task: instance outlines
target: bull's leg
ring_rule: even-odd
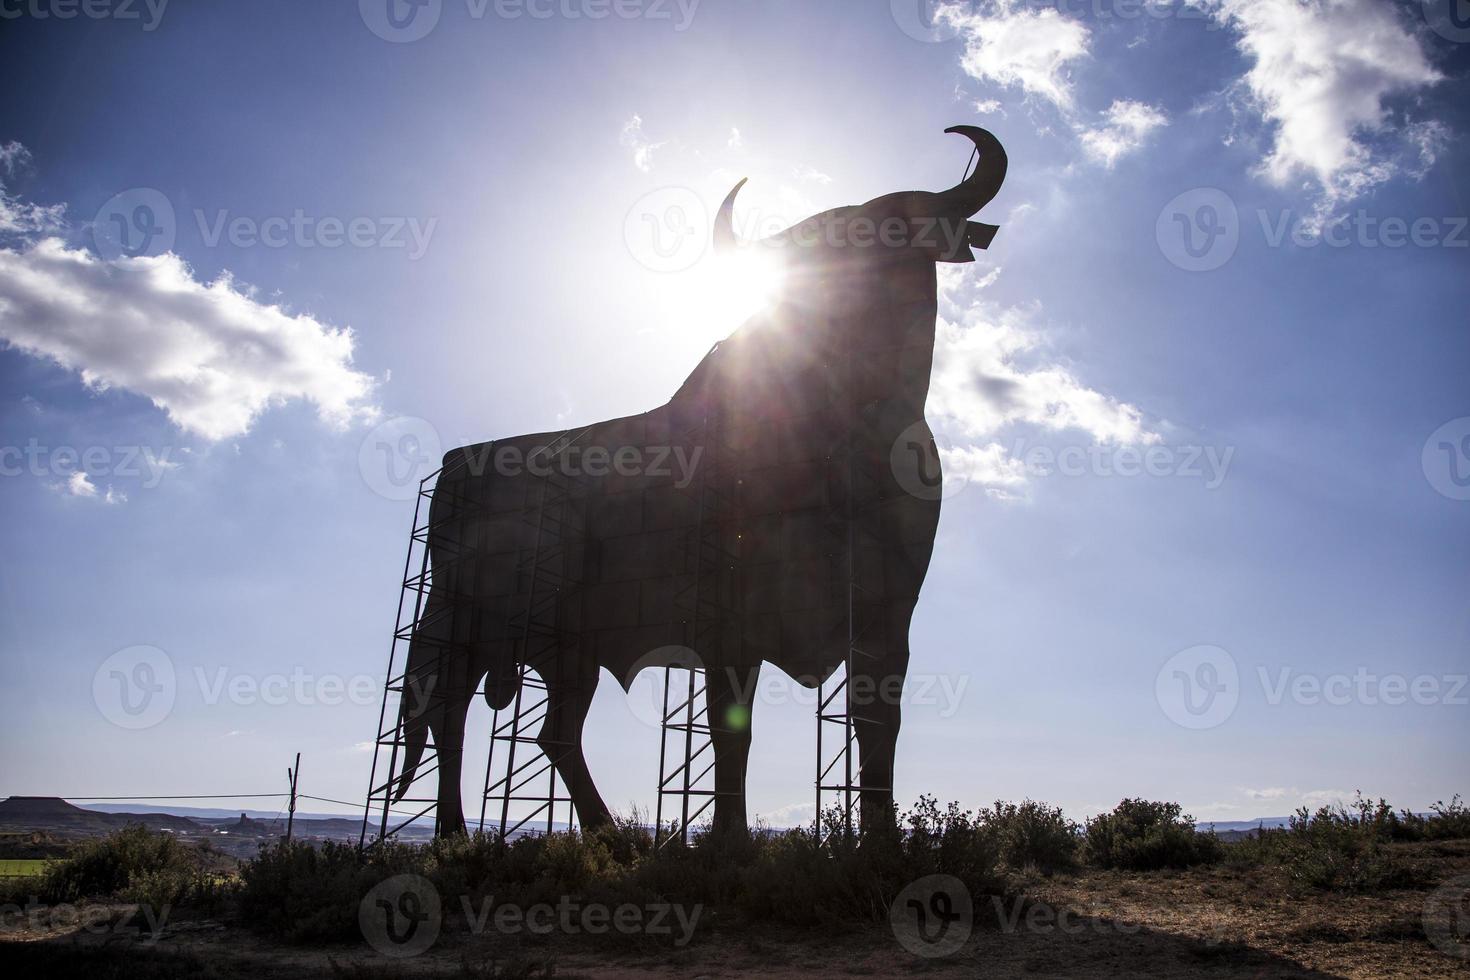
[[[874,828],[893,820],[893,780],[897,741],[901,724],[901,698],[909,659],[908,632],[912,609],[890,610],[891,626],[886,637],[886,651],[879,659],[865,662],[857,658],[851,710],[859,750],[860,820],[863,827]]]
[[[751,745],[751,707],[755,677],[742,677],[739,668],[711,668],[706,673],[706,699],[714,759],[715,802],[712,830],[718,836],[744,836],[748,831],[745,791],[749,752]],[[748,671],[757,671],[759,667],[750,667]]]
[[[598,684],[599,672],[596,664],[578,664],[564,670],[547,670],[547,717],[537,738],[539,747],[553,763],[570,796],[583,830],[592,830],[610,822],[610,813],[594,783],[586,763],[582,742],[584,725]]]
[[[429,728],[434,740],[438,766],[438,797],[435,835],[442,836],[465,833],[465,827],[461,790],[462,767],[464,752],[464,736],[470,697],[465,691],[453,690],[444,698],[441,709],[430,715]]]

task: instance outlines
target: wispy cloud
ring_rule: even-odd
[[[0,339],[20,350],[78,373],[84,384],[93,390],[124,389],[149,399],[183,429],[213,441],[244,434],[265,409],[297,398],[313,402],[323,420],[336,427],[376,416],[372,378],[352,368],[354,333],[260,300],[225,273],[208,283],[197,280],[188,264],[175,254],[105,259],[50,235],[0,248]],[[75,474],[67,489],[71,496],[96,496],[84,474]],[[0,160],[12,166],[27,154],[8,143],[0,151]],[[35,214],[34,205],[14,204],[0,192],[8,214]],[[52,230],[31,220],[27,230],[39,232]],[[124,498],[110,491],[102,496],[112,503]]]
[[[1069,112],[1075,104],[1070,71],[1072,64],[1088,55],[1090,32],[1083,24],[1060,14],[1057,10],[1025,4],[1020,0],[994,0],[977,5],[945,4],[937,9],[934,16],[956,29],[964,42],[961,64],[969,76],[1006,87],[1019,87],[1028,95],[1037,96]]]
[[[1279,186],[1304,177],[1316,183],[1325,212],[1406,169],[1397,155],[1406,145],[1431,159],[1445,132],[1442,127],[1420,125],[1396,131],[1387,104],[1391,97],[1418,91],[1443,80],[1395,5],[1368,0],[1205,0],[1216,20],[1237,33],[1237,47],[1252,65],[1242,80],[1247,102],[1270,126],[1271,148],[1261,164],[1262,173]],[[1373,137],[1396,135],[1398,147],[1373,146]]]
[[[1022,92],[1056,108],[1064,124],[1077,136],[1088,159],[1110,168],[1123,156],[1142,147],[1148,135],[1168,122],[1161,108],[1136,101],[1115,100],[1096,124],[1088,123],[1078,107],[1071,68],[1089,56],[1092,36],[1085,24],[1054,9],[1027,4],[1019,0],[994,0],[974,5],[945,4],[935,15],[948,22],[965,42],[960,66],[974,80]],[[975,111],[986,115],[1002,111],[998,99],[988,98],[975,101]]]
[[[6,182],[31,164],[31,154],[25,146],[14,140],[0,145],[0,234],[21,235],[50,233],[60,228],[64,224],[65,206],[60,204],[45,206],[21,201],[7,193]]]
[[[1156,107],[1135,101],[1115,100],[1104,114],[1102,125],[1082,130],[1079,134],[1084,151],[1088,157],[1110,169],[1124,156],[1142,147],[1151,133],[1168,124],[1167,116]]]
[[[1020,423],[1051,431],[1076,430],[1100,444],[1153,444],[1161,439],[1146,423],[1141,409],[1086,385],[1069,370],[1040,356],[1045,333],[1033,322],[1036,310],[1000,306],[984,299],[978,292],[995,279],[994,274],[970,285],[955,276],[945,276],[943,294],[947,301],[938,323],[932,380],[926,415],[950,445],[941,449],[946,469],[1001,498],[1015,496],[1026,481],[1025,466],[994,438],[1005,428]]]
[[[640,171],[647,172],[652,170],[654,152],[666,145],[667,141],[654,143],[648,140],[643,131],[643,119],[636,113],[625,123],[620,135],[620,144],[632,151],[633,163]],[[735,135],[738,140],[738,130]]]
[[[52,490],[64,496],[96,500],[108,504],[116,504],[125,503],[128,499],[125,493],[113,489],[110,485],[104,490],[99,490],[87,473],[80,471],[71,474],[66,480],[48,485]]]

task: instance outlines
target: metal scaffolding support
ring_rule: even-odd
[[[703,651],[718,650],[726,662],[739,662],[739,584],[740,456],[723,417],[723,397],[706,397],[703,415],[676,443],[703,448],[692,490],[696,505],[696,523],[685,535],[683,573],[691,583],[675,594],[671,635],[696,654],[692,663],[665,667],[661,722],[660,764],[655,815],[655,847],[661,847],[676,839],[687,845],[690,829],[711,809],[718,795],[713,781],[717,752],[713,737],[727,721],[711,716]],[[678,821],[666,828],[665,817]]]
[[[540,467],[545,474],[538,479],[534,518],[527,517],[534,530],[531,547],[519,564],[518,573],[526,595],[525,609],[511,618],[511,629],[518,634],[517,647],[518,680],[514,702],[509,708],[494,712],[479,825],[483,832],[488,815],[503,840],[544,817],[546,833],[553,832],[558,805],[566,804],[566,829],[571,829],[577,820],[570,787],[565,784],[558,767],[564,756],[579,750],[573,742],[540,736],[544,728],[555,732],[559,707],[552,703],[545,676],[554,670],[564,691],[575,693],[582,647],[578,601],[582,588],[581,568],[585,558],[587,487],[583,482],[559,472],[555,461],[589,431],[565,432],[527,462],[529,471]]]
[[[481,567],[470,527],[488,514],[488,501],[468,493],[450,499],[451,506],[434,508],[436,497],[442,502],[470,457],[465,455],[420,481],[380,712],[360,846],[392,837],[413,824],[433,818],[436,833],[457,829],[442,827],[437,809],[438,748],[430,742],[411,777],[403,774],[410,692],[419,692],[430,713],[449,696],[440,669],[470,659],[482,612],[476,597]],[[533,541],[517,567],[527,604],[510,622],[518,634],[519,685],[514,707],[494,715],[479,828],[484,831],[487,821],[504,836],[514,834],[543,812],[550,831],[558,803],[570,803],[570,795],[560,783],[553,758],[547,758],[536,737],[548,717],[545,687],[539,676],[551,656],[562,655],[572,665],[578,653],[577,634],[560,621],[577,590],[567,566],[581,561],[585,489],[556,470],[555,459],[586,432],[564,432],[527,461],[547,474],[535,483],[536,502],[526,510]],[[493,780],[496,743],[506,745],[506,775]],[[408,651],[412,645],[430,652],[408,670]],[[449,569],[459,568],[456,593],[446,592]],[[530,814],[512,814],[513,805],[530,805]],[[484,696],[483,680],[472,696]],[[492,800],[502,805],[486,814]]]
[[[420,481],[404,570],[376,735],[370,781],[359,845],[370,843],[369,832],[375,830],[372,840],[385,840],[410,825],[433,815],[437,825],[437,788],[433,776],[439,765],[433,746],[428,747],[399,804],[406,809],[392,810],[396,792],[405,778],[401,768],[407,741],[406,730],[407,693],[412,689],[425,691],[430,699],[443,697],[437,685],[425,682],[438,671],[439,662],[453,644],[433,643],[434,655],[410,676],[407,666],[407,652],[417,633],[425,631],[453,613],[453,603],[426,612],[434,573],[429,558],[429,538],[448,521],[434,522],[431,507],[439,478],[466,464],[461,458],[453,467],[439,470]],[[379,816],[374,829],[373,815]]]
[[[858,725],[882,723],[853,710],[854,676],[868,676],[867,665],[880,662],[881,657],[867,648],[883,625],[882,515],[883,487],[878,460],[856,439],[857,424],[851,426],[843,451],[843,497],[831,503],[829,529],[834,538],[833,559],[842,563],[837,578],[844,581],[846,647],[841,678],[835,674],[819,683],[816,717],[815,835],[822,844],[839,834],[845,843],[853,839],[860,816],[862,763],[858,740]],[[855,424],[864,407],[857,401],[857,367],[853,354],[847,356],[841,408]],[[868,785],[869,790],[890,789]]]

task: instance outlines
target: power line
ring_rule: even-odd
[[[232,799],[263,798],[281,798],[288,797],[289,793],[269,793],[267,794],[237,794],[154,796],[122,796],[64,795],[56,797],[65,800],[98,801],[144,801],[177,800]]]

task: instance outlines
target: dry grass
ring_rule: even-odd
[[[1090,870],[1020,879],[1020,903],[978,898],[975,931],[966,947],[952,959],[924,960],[903,951],[883,925],[860,925],[835,933],[786,927],[722,924],[715,915],[685,949],[609,949],[591,937],[508,937],[447,931],[431,952],[409,963],[388,963],[351,944],[316,949],[283,945],[222,921],[177,919],[156,944],[114,933],[100,937],[62,928],[4,930],[0,942],[15,943],[0,956],[32,975],[62,975],[77,968],[93,977],[198,975],[219,977],[356,976],[483,977],[533,975],[618,977],[881,976],[908,973],[937,977],[1373,977],[1470,977],[1470,966],[1431,945],[1424,933],[1423,913],[1434,884],[1470,872],[1470,840],[1393,844],[1400,857],[1420,867],[1427,887],[1355,894],[1306,888],[1279,866],[1234,866],[1146,872]]]

